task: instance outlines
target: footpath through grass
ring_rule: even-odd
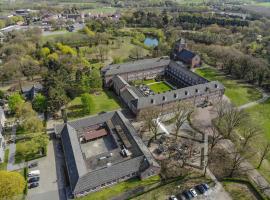
[[[106,188],[102,190],[90,194],[84,197],[78,199],[81,200],[106,200],[119,195],[124,192],[128,191],[128,190],[137,188],[138,187],[145,187],[150,186],[161,181],[159,176],[154,176],[143,180],[141,180],[137,178],[133,178],[123,182],[117,184],[109,188]]]
[[[208,67],[204,68],[200,68],[196,69],[196,73],[210,81],[212,81],[216,80],[222,83],[225,87],[225,94],[231,101],[231,102],[237,106],[243,105],[250,102],[255,101],[261,98],[262,98],[262,96],[261,92],[254,87],[248,84],[240,82],[236,80],[234,80],[224,75],[216,69],[211,67]]]
[[[0,163],[0,170],[6,170],[7,168],[9,153],[9,149],[6,149],[5,151],[4,158],[4,162]]]
[[[94,104],[92,109],[90,115],[96,114],[101,112],[105,112],[115,110],[120,108],[120,103],[112,92],[108,91],[103,91],[98,94],[91,94],[92,99]],[[69,104],[67,113],[69,118],[69,119],[73,119],[85,116],[83,111],[82,106],[81,98],[79,96],[69,103]]]

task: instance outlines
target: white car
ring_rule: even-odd
[[[169,199],[172,200],[179,200],[175,197],[177,196],[171,195]]]
[[[190,191],[193,197],[197,197],[198,196],[195,190],[193,188],[191,189],[190,190]]]

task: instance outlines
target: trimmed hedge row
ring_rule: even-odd
[[[259,200],[269,200],[270,198],[265,196],[255,185],[255,184],[250,181],[246,179],[236,178],[224,178],[220,181],[225,182],[232,182],[244,184],[248,186],[256,196]]]

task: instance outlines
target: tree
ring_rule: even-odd
[[[160,124],[162,121],[162,116],[160,114],[160,110],[155,108],[148,108],[142,115],[142,119],[144,122],[145,127],[146,127],[154,136],[155,141],[157,139],[157,135]]]
[[[6,96],[5,95],[4,91],[0,90],[0,99],[2,99]]]
[[[22,107],[24,102],[24,101],[22,97],[19,93],[15,93],[11,95],[8,99],[8,104],[9,108],[12,113],[16,113],[16,111]]]
[[[188,117],[191,113],[193,110],[191,105],[186,103],[180,102],[175,106],[174,111],[174,128],[176,139],[177,139],[179,131],[182,125],[187,121]]]
[[[90,87],[93,89],[98,90],[102,88],[102,80],[100,74],[100,73],[97,69],[93,69],[90,76]]]
[[[142,48],[141,48],[137,46],[135,47],[130,50],[130,55],[131,57],[136,59],[137,60],[138,60],[143,57],[143,53]]]
[[[249,127],[247,127],[242,130],[244,132],[242,133],[243,139],[243,144],[242,144],[243,146],[241,147],[245,148],[250,141],[257,137],[260,133],[260,129],[257,128],[257,127],[249,125],[250,126],[246,125]]]
[[[23,177],[18,172],[0,171],[0,199],[3,200],[7,199],[11,199],[14,197],[23,193],[26,183]]]
[[[270,151],[270,143],[268,143],[270,142],[266,143],[260,153],[260,158],[259,163],[257,167],[259,169],[260,168],[262,164],[264,159],[266,158]]]
[[[85,93],[81,95],[81,103],[82,101],[83,110],[85,114],[90,114],[94,106],[94,103],[90,94],[86,93]]]
[[[224,135],[224,137],[229,138],[230,138],[232,133],[235,129],[236,128],[244,121],[247,116],[247,112],[246,114],[243,110],[239,110],[238,108],[231,106],[229,106],[226,110],[224,115],[222,121],[221,129]]]
[[[40,71],[41,67],[40,69],[39,63],[38,61],[34,59],[30,56],[26,55],[28,56],[23,57],[20,62],[21,64],[21,70],[24,76],[25,75],[27,77],[32,79],[33,80],[34,75],[37,75]]]
[[[208,139],[209,154],[211,154],[212,153],[214,148],[220,141],[224,139],[222,135],[220,134],[216,128],[212,126],[209,131],[211,132],[211,133]]]
[[[38,112],[45,112],[45,111],[47,107],[47,101],[45,96],[39,93],[38,93],[35,97],[32,103],[33,109],[37,111]]]

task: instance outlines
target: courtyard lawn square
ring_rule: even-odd
[[[243,105],[247,103],[255,101],[263,97],[260,91],[255,88],[255,87],[237,80],[234,80],[226,76],[219,71],[215,68],[211,67],[206,67],[204,68],[200,68],[196,69],[196,73],[210,81],[212,81],[216,80],[222,83],[225,87],[225,94],[231,101],[231,102],[237,106]]]
[[[163,82],[159,82],[148,84],[148,86],[153,92],[157,94],[159,93],[163,93],[167,91],[172,90],[173,88],[165,82],[161,81]]]

